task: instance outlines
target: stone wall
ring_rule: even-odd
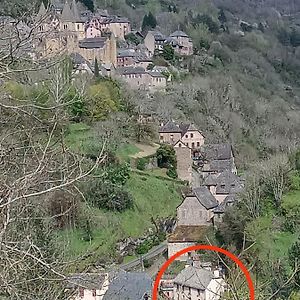
[[[191,149],[190,149],[186,147],[175,147],[177,162],[177,172],[179,180],[188,181],[190,184],[192,180],[192,166],[193,162],[191,156]]]

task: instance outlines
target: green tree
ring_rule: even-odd
[[[293,244],[289,250],[289,261],[290,265],[293,270],[296,268],[294,267],[298,267],[298,271],[295,276],[295,280],[298,286],[300,285],[300,271],[299,267],[300,263],[300,238],[298,238],[298,240]]]
[[[162,144],[158,149],[156,153],[157,161],[159,167],[162,168],[167,168],[168,170],[168,176],[175,178],[177,177],[176,169],[177,165],[176,153],[173,146],[166,144]]]
[[[163,58],[169,61],[173,61],[175,56],[175,52],[173,47],[169,44],[166,44],[165,46],[164,44],[162,56],[165,57]]]
[[[100,74],[98,62],[97,58],[95,58],[94,65],[94,76],[95,78],[99,78],[100,76]]]
[[[78,0],[85,5],[90,11],[94,12],[94,1],[92,0]]]
[[[142,32],[144,32],[148,30],[149,29],[154,29],[157,25],[157,21],[154,15],[150,12],[144,16],[142,24]]]

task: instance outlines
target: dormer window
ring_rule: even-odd
[[[225,189],[225,185],[223,183],[221,186],[222,189]]]

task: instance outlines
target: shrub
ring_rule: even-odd
[[[178,176],[176,169],[177,168],[171,167],[173,168],[169,168],[166,174],[171,178],[176,179]]]
[[[145,170],[146,166],[148,163],[148,159],[146,158],[139,158],[137,162],[137,169],[142,171]]]
[[[158,149],[156,153],[158,165],[161,168],[168,168],[168,169],[172,167],[176,168],[177,164],[176,158],[176,154],[174,148],[170,145],[166,144],[162,144]]]
[[[112,185],[111,183],[105,183],[100,180],[96,180],[90,184],[85,193],[85,195],[89,203],[98,208],[113,211],[118,211],[120,212],[133,207],[133,198],[124,188]]]
[[[105,179],[111,182],[113,185],[117,185],[122,186],[126,183],[130,176],[130,169],[128,164],[126,163],[124,164],[120,164],[109,168],[106,175]]]

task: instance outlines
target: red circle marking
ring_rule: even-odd
[[[248,284],[249,290],[249,299],[251,300],[255,300],[255,292],[254,285],[249,272],[242,262],[235,255],[228,251],[224,249],[215,246],[207,245],[194,245],[196,246],[191,246],[184,249],[176,253],[164,263],[164,264],[161,268],[156,278],[153,289],[152,294],[152,300],[158,300],[158,290],[160,281],[164,273],[172,262],[177,258],[185,253],[197,250],[208,250],[218,252],[224,254],[236,263],[245,275]]]

